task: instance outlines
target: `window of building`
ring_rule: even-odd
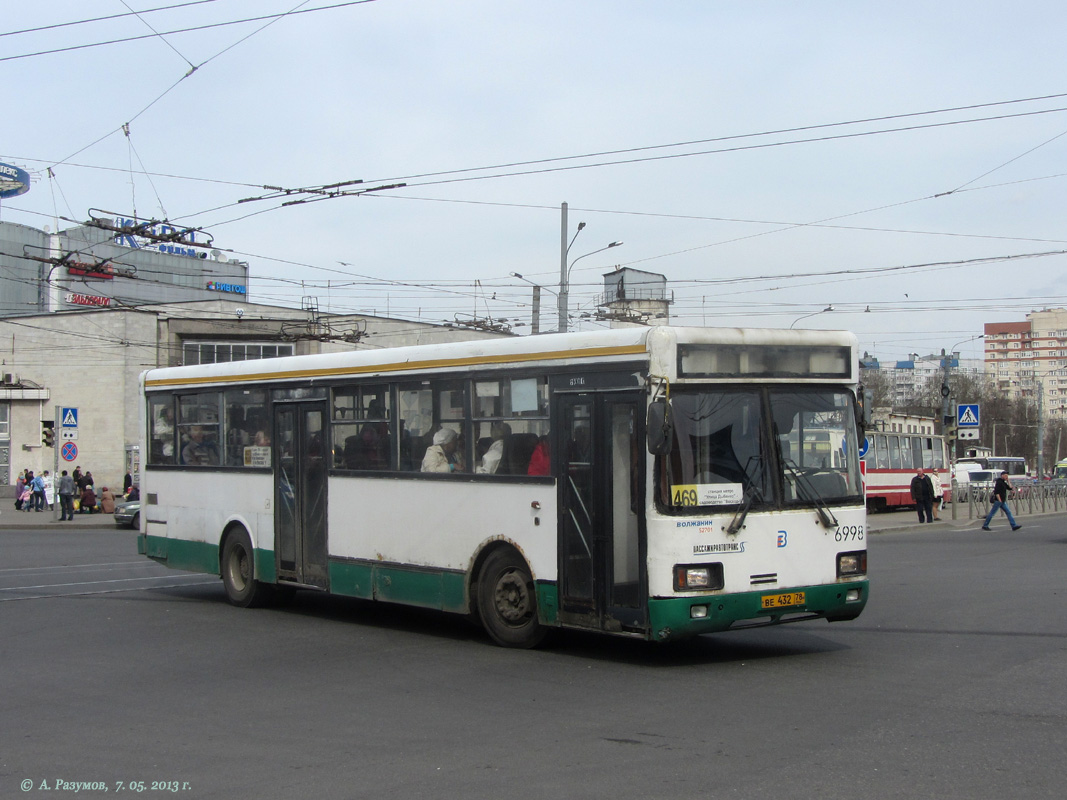
[[[188,341],[183,344],[183,364],[190,365],[217,363],[279,357],[293,355],[293,345],[289,344],[242,342],[210,342]]]

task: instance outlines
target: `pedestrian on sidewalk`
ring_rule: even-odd
[[[44,510],[45,502],[45,484],[43,475],[36,475],[31,483],[33,496],[33,500],[32,504],[35,511],[40,512]],[[47,476],[47,471],[43,474]]]
[[[16,482],[15,503],[16,510],[22,510],[23,504],[23,492],[26,486],[26,471],[24,470],[20,472]]]
[[[74,479],[63,469],[59,482],[58,487],[61,509],[61,521],[73,521],[73,498],[76,488]]]
[[[928,474],[932,485],[934,496],[932,508],[933,512],[933,519],[936,521],[940,519],[939,513],[943,506],[943,487],[936,468]]]
[[[912,479],[910,490],[917,509],[920,523],[928,523],[933,521],[932,511],[934,496],[933,486],[929,476],[925,475],[923,468],[918,468],[916,476]]]
[[[982,530],[990,531],[989,524],[998,510],[1003,510],[1013,531],[1019,530],[1022,526],[1017,524],[1007,504],[1008,496],[1015,491],[1010,482],[1007,471],[1003,471],[995,483],[992,495],[992,505],[982,525]]]

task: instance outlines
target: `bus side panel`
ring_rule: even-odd
[[[435,595],[443,609],[466,611],[466,578],[478,553],[488,541],[503,540],[515,547],[529,564],[534,580],[540,582],[556,580],[556,492],[553,483],[509,483],[472,480],[458,476],[440,480],[335,476],[330,479],[329,540],[332,591],[366,598],[368,590],[378,599],[426,606]]]
[[[142,508],[146,533],[143,544],[144,554],[171,568],[219,575],[220,542],[227,527],[236,524],[247,531],[254,548],[256,580],[274,583],[277,577],[274,552],[272,499],[273,481],[269,475],[228,473],[225,479],[227,492],[204,491],[205,480],[210,484],[210,475],[202,471],[155,471],[148,469],[145,475],[146,490]]]

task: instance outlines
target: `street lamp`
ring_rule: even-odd
[[[568,247],[564,254],[564,265],[561,269],[561,287],[558,297],[559,331],[564,332],[568,331],[569,308],[569,293],[570,273],[574,266],[579,260],[615,247],[621,246],[624,242],[614,241],[605,246],[577,257],[567,265],[565,258],[570,248]],[[579,232],[585,224],[580,223]]]
[[[796,319],[788,328],[792,330],[796,323],[804,319],[816,316],[823,313],[830,312],[834,311],[832,304],[819,311],[810,314],[804,315]]]

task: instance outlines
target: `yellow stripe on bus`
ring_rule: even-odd
[[[329,368],[250,373],[234,375],[145,380],[145,387],[183,386],[201,384],[236,383],[325,377],[439,369],[496,364],[520,363],[560,359],[577,359],[646,354],[645,345],[626,346],[593,348],[577,351],[571,350],[521,354],[485,355],[454,359],[431,360],[375,365],[351,366]]]

